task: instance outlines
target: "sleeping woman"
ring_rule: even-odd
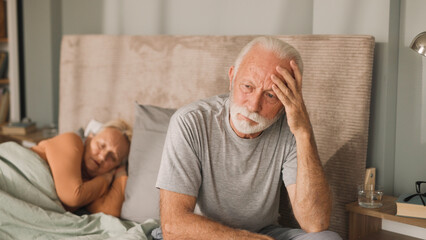
[[[81,137],[74,133],[64,133],[50,139],[42,141],[31,149],[35,152],[49,164],[58,196],[60,200],[67,210],[74,211],[84,206],[92,213],[101,212],[118,217],[120,216],[122,204],[124,200],[124,191],[127,179],[127,173],[125,169],[124,164],[129,154],[132,131],[130,126],[122,120],[114,120],[105,124],[99,132],[95,135],[90,135],[84,142]]]

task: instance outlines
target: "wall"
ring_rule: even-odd
[[[62,0],[61,10],[62,14],[62,22],[61,26],[63,34],[100,34],[104,32],[102,28],[104,24],[103,11],[104,0],[93,0],[89,1],[81,0]]]
[[[386,194],[398,196],[403,193],[415,192],[414,183],[418,180],[426,180],[426,79],[422,79],[422,63],[426,67],[426,58],[420,56],[410,49],[409,45],[414,37],[419,33],[426,30],[426,18],[421,10],[426,9],[426,2],[421,0],[400,1],[396,0],[352,1],[321,0],[314,2],[313,34],[320,34],[332,33],[337,34],[369,34],[375,36],[376,42],[371,105],[371,111],[367,167],[377,167],[378,184],[384,185]]]
[[[306,0],[300,1],[284,0],[270,0],[267,5],[263,0],[203,0],[182,0],[178,1],[162,0],[128,0],[124,1],[108,0],[62,0],[59,5],[52,0],[26,1],[24,3],[27,96],[27,115],[42,125],[57,121],[57,108],[58,68],[57,61],[59,54],[57,35],[59,31],[63,34],[210,34],[214,35],[238,34],[367,34],[375,36],[376,42],[372,93],[369,146],[367,160],[367,167],[377,167],[377,182],[385,187],[386,194],[397,195],[403,192],[413,192],[415,180],[426,179],[425,142],[421,142],[422,111],[426,111],[425,94],[426,84],[421,79],[422,70],[421,65],[423,59],[407,47],[412,38],[419,32],[426,30],[424,25],[425,19],[421,10],[426,8],[425,2],[421,0]]]
[[[308,34],[312,32],[312,0],[294,1],[271,0],[266,4],[260,0],[236,0],[230,1],[224,0],[208,1],[186,0],[177,1],[159,0],[128,0],[124,1],[108,0],[64,0],[60,1],[50,0],[41,0],[37,1],[23,0],[24,14],[25,68],[26,102],[26,115],[42,126],[57,122],[58,112],[58,105],[60,37],[64,34],[211,34],[215,35],[228,34]]]
[[[315,1],[314,8],[314,23],[313,34],[320,34],[330,33],[335,34],[364,34],[373,35],[376,39],[371,102],[371,112],[369,138],[369,146],[367,160],[367,166],[377,168],[377,180],[378,184],[383,185],[387,194],[393,194],[394,182],[394,159],[396,92],[398,52],[399,5],[399,1],[380,0],[374,1],[363,0],[359,1],[353,1],[347,0],[343,1],[329,0],[324,1]],[[330,9],[331,4],[334,7]]]
[[[51,8],[52,4],[52,0],[46,0],[32,1],[28,0],[23,2],[24,26],[24,43],[25,65],[23,66],[25,70],[25,96],[26,112],[28,117],[37,122],[38,126],[49,124],[54,122],[54,103],[58,99],[54,99],[53,90],[54,82],[57,82],[57,76],[52,76],[58,71],[53,69],[54,64],[52,57],[53,52],[59,53],[57,49],[52,48],[53,44],[52,39],[52,28],[53,22]]]
[[[426,17],[423,10],[426,9],[426,1],[418,0],[405,0],[401,2],[401,15],[400,36],[399,51],[397,103],[396,126],[395,163],[395,193],[398,194],[405,192],[415,192],[415,181],[422,180],[426,181],[426,130],[425,126],[426,122],[426,76],[422,77],[422,72],[426,71],[426,57],[422,57],[410,49],[409,46],[412,40],[417,34],[426,30]],[[426,191],[426,187],[422,189]]]
[[[271,0],[266,4],[260,0],[236,0],[230,1],[224,0],[208,1],[186,0],[175,1],[161,0],[130,0],[119,2],[112,0],[99,1],[69,0],[63,0],[63,34],[86,33],[129,34],[174,34],[227,35],[250,34],[278,34],[284,32],[290,34],[308,34],[312,32],[312,0],[293,1]]]
[[[321,0],[314,2],[313,34],[320,34],[330,33],[339,34],[367,34],[375,36],[376,40],[371,103],[371,110],[367,167],[377,167],[377,183],[385,187],[385,194],[398,196],[403,193],[410,193],[415,192],[414,183],[418,180],[426,180],[426,137],[420,138],[426,134],[426,114],[422,116],[422,112],[426,112],[426,73],[422,82],[422,60],[426,72],[426,59],[417,54],[408,47],[415,35],[426,30],[426,18],[421,10],[426,9],[426,2],[421,0],[413,1],[382,0],[370,1],[366,0],[356,1]],[[394,231],[422,239],[425,239],[425,230],[420,228],[385,220],[382,228],[389,231]]]

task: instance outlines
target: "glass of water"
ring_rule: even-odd
[[[377,185],[369,184],[366,185],[362,184],[363,185],[358,185],[358,204],[363,207],[368,208],[378,208],[382,206],[383,205],[382,203],[383,191],[382,187]]]

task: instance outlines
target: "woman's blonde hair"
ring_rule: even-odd
[[[130,143],[131,143],[132,135],[132,128],[127,122],[122,119],[116,119],[108,122],[103,125],[101,130],[105,128],[114,128],[120,131],[126,137],[129,142]]]

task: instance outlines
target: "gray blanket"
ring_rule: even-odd
[[[142,224],[124,220],[101,213],[78,216],[65,210],[61,204],[56,193],[52,176],[48,164],[32,151],[12,142],[0,143],[0,239],[152,239],[150,234],[153,229],[159,226],[158,221],[151,219]]]

